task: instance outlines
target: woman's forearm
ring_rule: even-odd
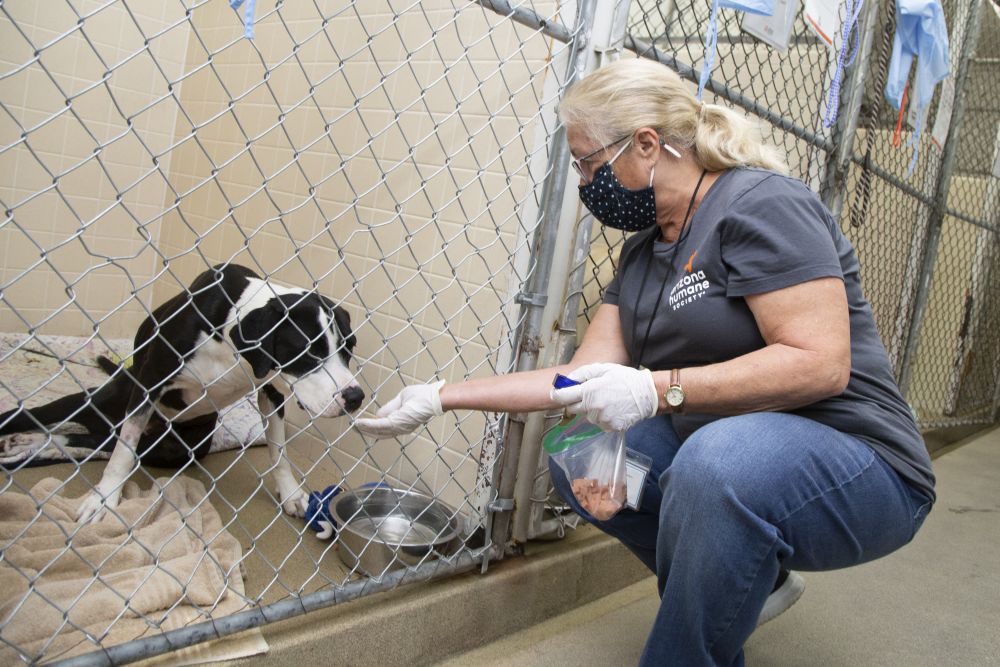
[[[598,362],[627,363],[628,356],[623,343],[617,305],[602,304],[591,320],[578,349],[568,363],[536,370],[469,380],[459,383],[443,385],[440,393],[443,410],[469,409],[496,412],[526,412],[552,409],[558,406],[549,397],[554,376],[557,372],[565,375],[581,365]]]
[[[680,372],[680,382],[685,392],[684,412],[724,415],[733,415],[759,411],[778,411],[794,409],[843,392],[846,385],[850,368],[849,361],[841,363],[815,351],[799,349],[780,344],[775,344],[726,362],[700,367],[683,368]],[[667,411],[664,394],[670,383],[670,371],[654,372],[654,383],[657,388],[660,412]]]
[[[566,373],[571,367],[567,365],[475,379],[452,384],[445,384],[440,391],[442,407],[445,411],[462,409],[503,412],[526,412],[551,409],[557,406],[548,396],[556,372]]]

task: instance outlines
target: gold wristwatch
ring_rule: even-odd
[[[671,370],[670,384],[664,394],[664,398],[672,413],[679,413],[683,411],[685,398],[685,394],[680,382],[680,370],[676,368]]]

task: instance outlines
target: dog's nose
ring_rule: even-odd
[[[353,387],[349,387],[341,392],[341,396],[343,397],[345,410],[349,412],[352,412],[358,409],[361,405],[365,397],[363,390],[359,387],[355,386]]]

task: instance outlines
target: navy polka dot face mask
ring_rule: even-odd
[[[611,167],[612,163],[632,144],[630,140],[614,157],[599,168],[590,182],[579,187],[580,199],[597,220],[608,227],[628,232],[640,231],[656,225],[656,212],[654,192],[652,185],[653,175],[651,170],[649,187],[637,190],[631,190],[623,186],[616,177]]]

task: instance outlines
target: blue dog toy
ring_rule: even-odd
[[[305,519],[308,526],[317,532],[317,537],[321,539],[329,539],[336,533],[337,525],[333,517],[330,506],[332,499],[340,493],[340,486],[328,486],[323,492],[311,492],[309,496]]]
[[[329,539],[334,536],[338,528],[331,509],[332,500],[342,491],[339,486],[332,485],[320,492],[312,491],[309,495],[305,519],[308,526],[317,532],[317,537],[321,539]],[[358,488],[393,488],[384,482],[371,482],[362,485]]]

